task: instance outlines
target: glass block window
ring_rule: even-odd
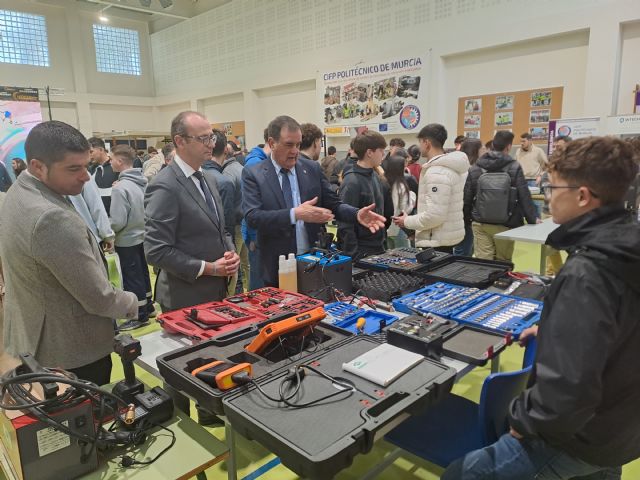
[[[139,33],[135,30],[114,27],[98,24],[93,24],[93,33],[95,45],[97,68],[98,72],[126,74],[133,75],[141,75]]]
[[[45,20],[44,16],[8,10],[0,10],[0,62],[41,66],[48,67],[49,63],[48,41]]]

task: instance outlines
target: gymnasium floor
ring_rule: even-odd
[[[280,464],[274,455],[257,443],[245,439],[237,435],[238,452],[237,459],[238,479],[280,480],[292,480],[300,477]],[[376,478],[383,480],[437,480],[442,472],[440,468],[406,452]],[[396,447],[380,440],[368,454],[356,456],[352,466],[339,474],[335,479],[342,480],[358,479]],[[475,369],[454,386],[453,392],[478,402],[482,381],[489,373],[489,366]],[[539,247],[516,243],[514,262],[518,271],[536,271],[539,260]],[[514,344],[501,355],[500,367],[505,371],[515,370],[521,367],[523,349]],[[636,480],[640,478],[640,459],[624,467],[622,480]],[[207,478],[215,480],[227,479],[226,464],[223,462],[207,470]],[[136,367],[136,375],[150,386],[160,385],[160,380]],[[114,355],[113,381],[124,377],[119,359]],[[135,332],[137,336],[154,331],[160,328],[156,322]],[[212,435],[224,441],[224,428],[206,428]],[[268,467],[275,464],[273,468]]]

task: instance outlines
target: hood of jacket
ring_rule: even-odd
[[[146,177],[142,174],[142,169],[138,168],[131,168],[120,173],[118,179],[119,181],[128,180],[133,182],[143,187],[146,187],[148,181]]]
[[[245,158],[245,167],[249,167],[258,163],[269,157],[267,155],[262,148],[256,145],[249,153]]]
[[[489,151],[477,160],[476,165],[479,167],[488,171],[498,171],[504,168],[508,164],[515,160],[509,155],[501,152],[495,151]]]
[[[428,167],[437,166],[444,166],[453,170],[459,173],[466,173],[470,166],[467,155],[463,152],[458,151],[454,151],[445,154],[427,163]]]
[[[222,167],[220,164],[213,160],[206,160],[202,165],[202,169],[209,170],[217,170],[218,172],[222,172]]]
[[[359,166],[356,161],[349,169],[350,170],[345,170],[343,174],[343,177],[349,174],[356,174],[364,176],[370,177],[374,174],[374,169],[370,168],[364,168],[360,166]]]
[[[567,250],[572,254],[578,254],[586,256],[612,275],[620,279],[630,286],[633,290],[640,293],[640,225],[633,218],[621,205],[607,205],[586,213],[560,226],[548,236],[547,243],[554,248]]]

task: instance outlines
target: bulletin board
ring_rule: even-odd
[[[524,132],[531,132],[534,143],[546,144],[548,139],[549,119],[561,118],[562,113],[563,87],[551,87],[520,91],[461,97],[458,102],[458,120],[457,129],[458,135],[474,138],[478,138],[484,143],[492,139],[497,130],[508,130],[513,132],[516,139]]]
[[[235,142],[241,149],[246,147],[245,125],[245,121],[234,121],[232,122],[216,123],[212,124],[212,128],[219,130],[223,132],[227,138],[227,140]]]

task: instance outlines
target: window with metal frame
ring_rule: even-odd
[[[48,42],[45,16],[15,11],[0,9],[0,62],[5,63],[31,65],[49,67],[49,59]]]
[[[95,45],[97,70],[98,72],[134,75],[141,75],[140,47],[139,35],[138,31],[129,29],[121,28],[98,24],[93,24],[93,33]]]

